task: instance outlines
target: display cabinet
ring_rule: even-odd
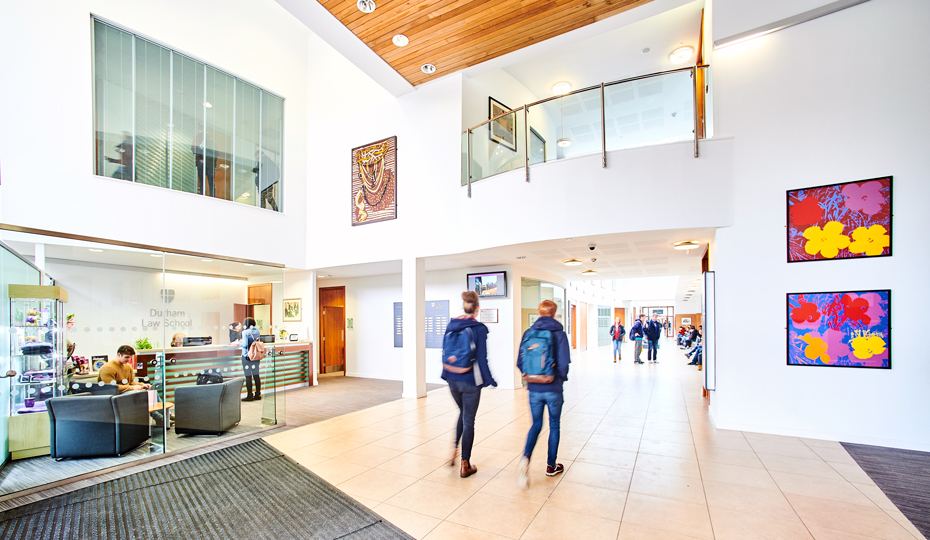
[[[68,387],[66,326],[65,321],[64,304],[67,300],[67,292],[59,286],[41,286],[9,285],[10,309],[10,344],[11,367],[17,374],[11,379],[10,406],[10,448],[14,459],[48,453],[48,419],[46,401],[50,398],[64,395]]]

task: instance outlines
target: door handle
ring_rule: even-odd
[[[0,375],[0,378],[11,378],[16,376],[17,372],[14,370],[8,370],[5,375]]]

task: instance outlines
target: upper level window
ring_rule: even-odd
[[[94,78],[95,174],[219,198],[278,211],[282,211],[283,157],[283,99],[211,66],[95,19],[94,24]]]

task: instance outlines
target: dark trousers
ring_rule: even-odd
[[[253,380],[254,378],[255,390],[255,395],[261,394],[261,380],[259,374],[253,375],[245,375],[245,382],[248,395],[253,395]]]
[[[648,343],[647,358],[649,360],[657,360],[658,348],[658,339],[647,339]]]
[[[480,399],[480,388],[471,383],[451,380],[448,383],[453,398],[461,411],[456,426],[456,447],[461,443],[462,449],[461,456],[463,460],[470,461],[474,438],[475,419]]]

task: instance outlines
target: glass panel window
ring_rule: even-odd
[[[94,40],[95,174],[219,198],[278,211],[282,210],[283,130],[284,100],[227,73],[178,53],[151,41],[99,21],[94,21]]]

